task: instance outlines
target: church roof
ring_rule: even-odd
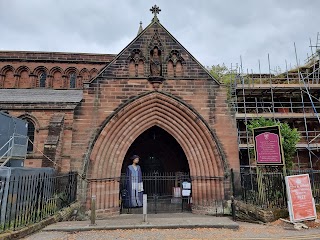
[[[117,54],[108,54],[86,53],[81,53],[59,52],[53,52],[31,51],[0,51],[0,61],[22,61],[45,62],[70,62],[75,63],[79,62],[102,63],[106,64],[112,61]]]
[[[83,90],[62,90],[40,89],[0,89],[0,103],[78,103],[82,100],[83,96]]]

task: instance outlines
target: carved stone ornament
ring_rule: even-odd
[[[128,63],[130,64],[132,62],[134,63],[135,75],[137,78],[139,74],[138,71],[138,67],[140,63],[141,60],[144,64],[146,61],[146,60],[144,56],[143,55],[142,51],[138,49],[133,49],[131,52],[131,53],[128,58]]]
[[[182,65],[185,62],[183,58],[181,56],[179,51],[177,50],[172,50],[169,55],[167,61],[172,61],[172,62],[175,67],[177,63],[179,60]]]
[[[138,64],[140,60],[145,61],[145,57],[144,57],[142,52],[140,52],[142,51],[138,49],[134,49],[134,51],[133,49],[129,57],[129,61],[134,61],[135,64]]]
[[[154,16],[152,20],[153,21],[159,21],[157,17],[157,14],[159,14],[161,10],[157,5],[154,5],[150,10]]]

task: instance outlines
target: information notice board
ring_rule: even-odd
[[[284,161],[282,148],[281,141],[281,136],[279,126],[275,126],[261,127],[253,129],[254,145],[255,154],[256,160],[257,165],[283,165]]]
[[[317,218],[314,199],[312,193],[309,176],[308,174],[302,174],[300,175],[286,176],[285,178],[287,191],[288,201],[288,208],[291,222],[297,222],[305,220],[312,220]]]

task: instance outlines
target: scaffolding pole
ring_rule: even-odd
[[[291,72],[287,68],[292,65],[285,61],[286,70],[281,77],[273,74],[272,73],[269,54],[268,53],[269,76],[269,80],[266,74],[262,74],[260,60],[258,60],[259,68],[259,74],[254,74],[251,68],[251,77],[248,70],[245,76],[244,74],[242,62],[242,58],[240,55],[240,67],[236,69],[239,73],[235,78],[235,83],[233,87],[237,88],[237,84],[242,85],[242,92],[235,90],[235,96],[231,99],[235,101],[236,112],[242,114],[242,118],[237,121],[238,127],[239,143],[246,138],[247,151],[250,170],[251,172],[250,151],[251,146],[249,137],[251,136],[248,131],[247,124],[251,117],[259,117],[259,112],[265,113],[265,107],[269,107],[269,114],[265,114],[271,118],[272,115],[274,121],[279,118],[287,118],[293,120],[293,122],[300,121],[297,127],[303,127],[301,133],[306,135],[306,145],[303,141],[303,153],[305,157],[308,151],[309,159],[309,164],[312,169],[315,165],[314,160],[318,159],[316,162],[320,161],[320,158],[313,151],[315,140],[320,139],[320,132],[318,135],[318,130],[320,130],[320,118],[317,109],[319,110],[319,96],[314,84],[319,84],[320,70],[320,49],[318,49],[319,36],[319,32],[317,36],[316,52],[314,53],[311,48],[312,54],[305,69],[300,67],[297,55],[296,45],[294,42],[294,47],[297,66],[297,71]],[[302,166],[302,151],[296,151],[299,170]],[[283,88],[283,92],[278,90],[282,88],[275,88],[279,82],[282,84],[294,84],[299,83],[299,85],[294,85]],[[294,115],[285,116],[277,113],[277,109],[281,107],[283,113],[290,112]],[[282,94],[291,94],[292,92],[298,95],[286,96],[285,100],[277,99]],[[312,119],[312,125],[308,125],[310,116]],[[309,132],[309,127],[312,131],[314,125],[315,133]],[[259,83],[265,85],[260,87],[254,86]],[[244,122],[246,135],[242,131]],[[312,107],[312,111],[308,111],[308,107]],[[303,121],[302,118],[301,112],[303,112]],[[299,96],[302,98],[300,103]],[[254,90],[260,90],[255,93]],[[254,112],[257,114],[252,115]]]
[[[299,68],[296,46],[294,42],[294,47],[296,60],[298,69],[299,84],[300,83],[302,82],[305,90],[303,91],[301,87],[300,85],[300,87],[302,99],[303,102],[303,92],[304,92],[308,95],[311,105],[316,116],[319,124],[320,126],[320,119],[316,109],[311,95],[308,87],[305,82],[303,75],[300,71],[300,66]],[[319,135],[318,135],[311,141],[309,141],[308,136],[308,132],[305,115],[305,109],[303,105],[304,119],[305,123],[306,131],[308,146],[307,148],[308,150],[310,165],[311,169],[313,168],[312,159],[311,153],[312,154],[314,154],[311,149],[310,146],[310,142],[314,141]],[[314,71],[313,72],[314,74]]]
[[[303,111],[304,121],[305,128],[307,141],[308,142],[307,149],[310,149],[309,139],[308,128],[306,118],[305,112],[304,99],[302,91],[301,92],[301,98]],[[308,151],[309,159],[310,168],[313,169],[312,159],[311,155],[310,150]]]
[[[269,81],[270,85],[271,97],[272,109],[273,119],[275,122],[275,112],[274,101],[273,88],[271,78],[271,71],[269,54],[268,55],[269,74]]]

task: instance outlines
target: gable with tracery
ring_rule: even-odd
[[[138,36],[103,69],[94,80],[99,79],[106,82],[108,79],[139,78],[143,78],[147,79],[150,77],[157,76],[163,78],[163,80],[168,79],[210,79],[219,84],[208,72],[183,46],[157,21],[153,21],[150,25],[145,28]]]

